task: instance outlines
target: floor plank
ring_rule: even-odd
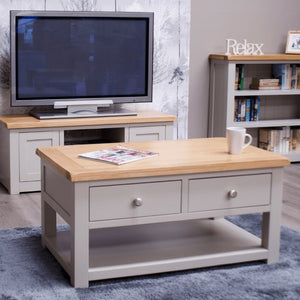
[[[283,196],[282,217],[282,224],[290,228],[300,231],[300,163],[293,163],[289,166],[284,168],[283,189]]]
[[[0,185],[0,228],[26,227],[40,226],[41,222],[40,205],[40,192],[32,193],[23,193],[19,195],[9,195],[4,187]]]

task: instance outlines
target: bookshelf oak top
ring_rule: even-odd
[[[143,110],[141,111],[137,111],[137,116],[124,116],[102,117],[76,118],[60,119],[56,119],[40,120],[34,117],[25,114],[21,115],[0,115],[0,122],[4,124],[7,129],[15,129],[38,128],[68,127],[77,126],[85,126],[106,125],[129,124],[145,123],[166,122],[173,122],[177,120],[176,116],[170,115],[165,113],[152,110]]]
[[[153,157],[121,165],[116,165],[100,161],[82,158],[77,157],[79,154],[87,152],[110,148],[118,144],[94,144],[48,147],[42,147],[37,149],[37,154],[44,160],[72,182],[103,180],[158,176],[178,175],[239,170],[250,169],[282,167],[289,165],[289,161],[286,157],[252,146],[247,147],[241,155],[232,155],[227,153],[227,142],[226,138],[204,138],[198,139],[159,141],[149,142],[121,143],[121,145],[134,149],[158,152],[158,156]]]
[[[217,60],[234,61],[296,61],[300,61],[300,55],[294,54],[274,54],[254,55],[234,55],[216,54],[212,54],[208,56],[210,57],[208,58]]]

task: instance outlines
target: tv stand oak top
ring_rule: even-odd
[[[168,122],[173,122],[177,120],[176,116],[170,115],[162,112],[151,110],[142,110],[138,111],[136,116],[124,116],[102,117],[80,118],[58,119],[54,119],[40,120],[33,117],[27,114],[17,115],[0,115],[0,122],[5,124],[7,129],[14,129],[37,128],[67,127],[74,126],[85,126],[104,125],[131,124],[145,123]]]

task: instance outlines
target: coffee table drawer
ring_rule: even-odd
[[[259,174],[257,175],[251,175],[213,178],[201,179],[191,179],[189,182],[189,212],[212,210],[217,209],[226,209],[244,207],[266,205],[270,204],[271,174]]]
[[[90,188],[90,221],[96,221],[112,219],[130,218],[168,214],[175,214],[181,212],[181,180],[175,180],[177,181],[156,182],[133,184],[116,185],[93,187]]]

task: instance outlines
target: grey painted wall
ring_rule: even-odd
[[[190,138],[199,137],[205,137],[207,133],[209,85],[209,67],[208,56],[212,53],[226,53],[226,39],[231,38],[240,41],[246,39],[251,42],[264,44],[263,49],[264,54],[273,53],[284,53],[288,30],[300,30],[300,0],[242,0],[191,0],[190,64],[189,83],[189,101],[188,134]]]

